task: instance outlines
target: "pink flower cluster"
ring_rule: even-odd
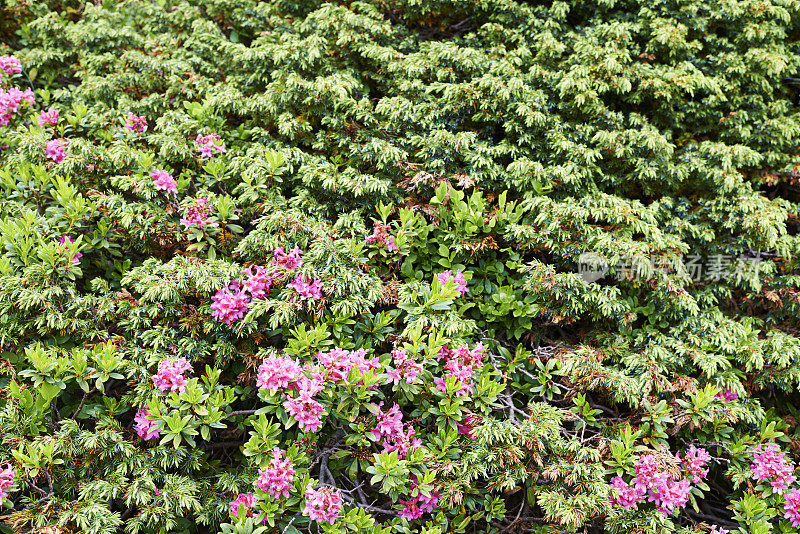
[[[15,473],[13,468],[11,464],[7,464],[5,468],[0,472],[0,503],[8,497],[7,490],[14,484],[15,478]]]
[[[439,282],[442,287],[449,281],[452,281],[460,296],[462,296],[468,292],[466,279],[464,275],[461,271],[457,271],[454,275],[450,269],[439,274],[438,277]]]
[[[262,490],[267,492],[273,497],[277,498],[281,496],[288,498],[291,486],[290,483],[293,480],[295,473],[292,462],[289,458],[280,458],[286,452],[276,447],[273,450],[273,457],[266,469],[259,471],[259,476],[255,482],[255,486]]]
[[[796,480],[794,473],[794,466],[787,461],[785,453],[775,444],[770,444],[765,446],[760,444],[753,451],[753,462],[751,466],[753,478],[759,481],[768,481],[772,487],[774,492],[780,495],[784,495],[784,517],[789,520],[794,528],[800,527],[800,489],[790,489],[791,484]]]
[[[410,425],[406,430],[402,421],[403,414],[396,403],[384,413],[381,409],[376,416],[377,421],[375,429],[371,433],[376,440],[381,440],[384,448],[384,452],[398,451],[398,457],[403,460],[407,455],[409,446],[414,449],[418,448],[422,446],[421,439],[414,437],[415,431]]]
[[[642,455],[636,465],[636,476],[634,484],[648,490],[649,496],[649,501],[655,503],[662,514],[666,516],[676,509],[684,507],[688,501],[691,487],[688,479],[675,480],[664,472],[659,472],[655,457],[651,455]]]
[[[4,126],[8,124],[13,120],[14,116],[22,106],[23,103],[34,104],[35,100],[33,92],[29,89],[22,91],[16,87],[12,87],[6,91],[0,90],[0,126]]]
[[[255,265],[249,267],[244,271],[247,276],[243,283],[243,289],[251,294],[252,298],[257,299],[263,299],[267,297],[272,281],[271,277],[268,275],[265,267]]]
[[[248,310],[251,298],[245,290],[242,284],[237,280],[233,280],[227,285],[219,290],[212,298],[212,303],[210,307],[212,315],[216,320],[228,325],[242,318]]]
[[[140,407],[137,411],[134,421],[134,425],[133,427],[139,437],[143,438],[145,441],[157,438],[160,436],[160,429],[156,426],[154,421],[150,420],[147,416],[149,415],[149,409],[146,407]]]
[[[691,447],[684,457],[684,469],[688,471],[688,477],[677,480],[665,472],[660,471],[655,457],[651,455],[642,455],[635,465],[636,475],[629,486],[621,477],[613,477],[610,485],[612,489],[609,498],[612,503],[619,505],[624,509],[636,507],[647,495],[649,502],[655,503],[661,513],[666,516],[683,507],[687,504],[692,487],[692,482],[699,482],[707,473],[707,469],[703,469],[711,457],[704,450]]]
[[[341,508],[343,503],[341,495],[338,489],[326,487],[315,490],[310,485],[305,492],[305,507],[302,513],[311,519],[320,522],[326,522],[333,524],[339,516]]]
[[[691,482],[696,483],[705,478],[708,473],[708,468],[704,468],[711,460],[710,454],[704,449],[695,447],[691,445],[685,452],[682,460],[683,468],[688,473],[688,478]],[[680,453],[676,453],[676,459],[681,460]]]
[[[446,371],[445,377],[437,378],[433,380],[440,391],[446,391],[446,377],[454,377],[462,385],[455,395],[462,397],[471,394],[474,388],[473,379],[475,373],[481,365],[485,350],[483,344],[479,343],[471,350],[465,345],[461,346],[454,350],[451,350],[446,347],[442,347],[437,355],[437,360],[446,359],[444,367]]]
[[[612,503],[620,506],[625,510],[636,507],[642,500],[646,493],[646,488],[639,484],[634,483],[631,487],[620,476],[616,476],[611,479],[610,486],[612,490],[609,498]]]
[[[271,263],[273,265],[281,267],[291,272],[299,268],[304,264],[300,256],[301,254],[300,248],[296,246],[288,253],[284,252],[283,247],[277,247],[274,252],[274,257]]]
[[[59,239],[59,243],[63,244],[68,243],[72,243],[73,241],[71,237],[64,235],[60,238]],[[83,255],[81,252],[76,252],[72,259],[72,262],[77,263],[79,260]]]
[[[727,530],[718,526],[714,525],[709,532],[709,534],[729,534]]]
[[[258,370],[257,386],[262,389],[268,389],[274,394],[282,389],[286,395],[283,405],[289,415],[297,421],[301,429],[306,432],[315,432],[321,427],[324,407],[313,397],[324,389],[325,382],[344,380],[352,368],[357,368],[361,374],[380,368],[380,363],[377,358],[367,359],[365,350],[350,351],[337,348],[327,352],[320,352],[317,356],[319,365],[307,364],[303,367],[296,361],[288,357],[273,354],[263,360]],[[289,395],[289,391],[296,391],[296,396]]]
[[[301,376],[294,386],[298,388],[298,395],[295,397],[289,397],[284,401],[283,405],[289,415],[293,417],[298,423],[299,427],[305,432],[316,432],[322,425],[322,417],[324,410],[323,406],[313,398],[315,395],[324,389],[321,379],[316,377],[310,378]]]
[[[257,502],[257,498],[256,494],[252,492],[250,492],[243,494],[239,494],[236,499],[229,503],[231,514],[238,518],[238,509],[240,505],[243,505],[245,509],[246,517],[251,515],[252,510],[255,506]]]
[[[412,496],[406,500],[401,499],[398,501],[403,507],[399,514],[401,518],[408,520],[418,519],[424,513],[431,513],[438,505],[441,493],[437,491],[431,491],[427,496],[417,489],[415,497],[413,494],[418,485],[416,475],[411,476],[414,486],[412,489]]]
[[[776,494],[783,494],[796,479],[794,475],[794,466],[787,462],[785,455],[776,444],[770,444],[765,447],[760,445],[753,450],[753,461],[751,468],[753,474],[753,478],[759,481],[768,480]]]
[[[37,119],[38,126],[51,125],[57,125],[59,121],[60,114],[58,109],[54,108],[51,108],[45,112],[43,109]]]
[[[301,300],[307,300],[311,299],[316,300],[320,299],[322,295],[321,291],[322,285],[321,280],[314,278],[308,278],[298,274],[291,283],[287,284],[288,286],[296,291]]]
[[[229,325],[242,318],[248,310],[251,299],[261,300],[267,297],[272,281],[264,267],[255,265],[249,267],[244,271],[247,276],[243,283],[237,279],[233,280],[226,286],[222,288],[212,297],[211,312],[214,319]]]
[[[176,180],[165,170],[156,169],[150,172],[150,176],[156,189],[177,195],[178,192]]]
[[[129,111],[125,124],[125,129],[130,132],[141,133],[145,131],[148,125],[147,120],[145,116],[138,116]]]
[[[280,389],[287,389],[297,381],[302,373],[302,368],[296,361],[288,357],[283,357],[273,354],[263,360],[258,370],[257,387],[264,389],[268,389],[274,394]]]
[[[792,527],[796,528],[800,527],[800,489],[794,489],[785,494],[784,509],[785,513],[783,516],[791,522]]]
[[[737,400],[739,398],[738,394],[731,390],[727,389],[718,393],[716,396],[721,399],[725,402],[729,402]]]
[[[367,351],[364,349],[350,351],[338,348],[335,348],[328,352],[322,352],[318,353],[317,358],[324,369],[324,378],[330,380],[337,381],[346,379],[351,369],[355,367],[362,376],[371,370],[375,371],[381,368],[378,358],[367,359]]]
[[[365,241],[367,244],[378,243],[385,245],[388,251],[394,251],[398,249],[393,238],[388,232],[389,225],[382,224],[375,220],[373,227],[373,234],[367,237]]]
[[[408,356],[405,350],[394,348],[391,354],[393,359],[394,367],[387,370],[388,377],[392,380],[394,384],[398,384],[401,379],[410,384],[416,383],[418,377],[421,373],[423,369],[422,361],[418,363],[414,361],[413,357]]]
[[[173,361],[167,360],[161,362],[157,374],[153,376],[153,382],[155,387],[162,391],[167,391],[167,390],[183,392],[188,381],[182,374],[193,369],[191,365],[185,358],[178,358]]]
[[[24,102],[31,104],[35,104],[35,97],[30,88],[23,91],[16,87],[12,87],[6,91],[0,89],[0,127],[9,124]],[[14,56],[7,55],[5,56],[0,56],[0,81],[2,81],[3,74],[10,77],[22,72],[22,67],[20,61]]]
[[[457,427],[457,435],[465,435],[473,440],[478,439],[472,435],[472,429],[479,424],[474,415],[468,415],[465,419],[463,424],[461,423],[456,423]]]
[[[219,226],[217,222],[209,222],[208,219],[214,208],[208,204],[208,199],[204,197],[199,197],[195,199],[195,205],[189,206],[187,208],[184,217],[180,222],[187,228],[194,226],[194,227],[201,228],[207,226],[215,228]]]
[[[213,303],[211,307],[212,314],[217,320],[229,325],[235,321],[241,319],[248,310],[251,298],[256,299],[263,299],[267,297],[273,281],[266,267],[254,265],[247,268],[244,272],[248,277],[242,282],[233,279],[227,286],[222,288],[212,297]],[[302,300],[314,299],[319,300],[322,295],[321,291],[322,285],[321,281],[297,275],[292,282],[286,285],[295,291]],[[271,265],[291,271],[302,266],[301,252],[297,246],[289,254],[285,253],[283,247],[277,247]],[[205,205],[205,199],[197,199],[198,205],[203,201],[202,205],[194,211],[187,211],[187,218],[181,221],[188,227],[192,225],[201,226],[207,223],[205,219],[211,208]]]
[[[22,66],[20,60],[14,56],[10,55],[6,55],[4,56],[0,56],[0,71],[9,76],[11,76],[22,73]],[[0,79],[2,79],[1,75]]]
[[[52,160],[57,164],[62,162],[68,154],[67,145],[67,140],[62,138],[52,139],[46,143],[45,153],[45,157]]]
[[[213,133],[205,135],[198,135],[196,139],[197,144],[199,145],[200,154],[202,158],[208,158],[214,156],[216,152],[222,154],[226,152],[225,144],[217,134]]]

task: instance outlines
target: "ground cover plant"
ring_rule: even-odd
[[[0,515],[3,532],[60,533],[562,533],[795,533],[800,527],[800,414],[799,170],[800,4],[793,0],[387,1],[128,0],[99,2],[2,0],[0,8]]]

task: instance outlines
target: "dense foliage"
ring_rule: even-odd
[[[47,533],[554,532],[799,532],[800,496],[794,465],[800,456],[800,239],[800,108],[800,2],[793,0],[539,0],[372,0],[323,3],[310,0],[107,0],[103,2],[2,0],[0,10],[0,494],[5,531]]]

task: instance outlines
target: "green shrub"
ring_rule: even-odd
[[[511,0],[322,2],[282,0],[47,2],[3,1],[0,10],[0,127],[0,494],[6,531],[91,533],[452,532],[797,532],[794,471],[800,378],[798,219],[800,5],[789,0],[520,2]]]

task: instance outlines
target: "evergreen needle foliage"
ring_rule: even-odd
[[[798,533],[800,526],[798,392],[800,388],[800,4],[795,0],[474,0],[152,0],[0,0],[0,519],[4,533],[68,534],[477,533]]]

